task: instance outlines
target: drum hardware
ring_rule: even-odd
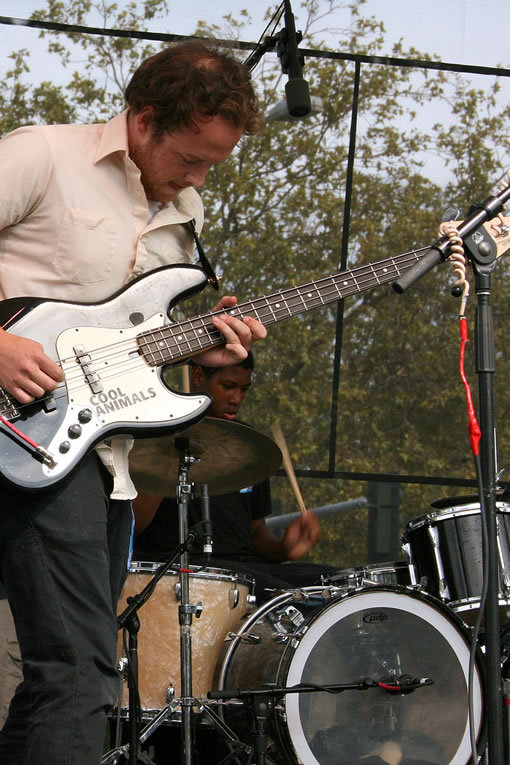
[[[256,643],[260,643],[261,639],[258,635],[251,633],[244,633],[240,636],[234,632],[230,631],[224,639],[224,642],[228,642],[234,640],[240,640],[246,642]]]
[[[229,611],[225,629],[233,627],[246,612],[250,600],[249,589],[253,582],[232,572],[188,565],[188,548],[195,538],[188,530],[188,505],[193,495],[195,485],[188,481],[188,469],[197,459],[189,454],[189,441],[182,438],[176,439],[176,447],[181,455],[177,493],[179,520],[179,546],[170,560],[161,565],[132,562],[123,595],[135,586],[128,598],[128,607],[141,600],[140,605],[147,603],[147,612],[141,632],[144,649],[160,636],[165,642],[151,652],[150,673],[154,668],[158,683],[155,691],[147,679],[150,687],[137,687],[142,702],[133,712],[129,685],[129,722],[131,731],[132,720],[149,715],[151,719],[134,742],[134,733],[130,733],[130,743],[107,754],[102,762],[112,762],[121,753],[125,756],[139,753],[139,748],[161,724],[177,719],[179,709],[183,764],[191,762],[192,746],[193,709],[197,709],[201,717],[217,727],[221,734],[225,735],[234,751],[245,750],[243,742],[236,743],[236,734],[232,731],[226,735],[222,729],[225,723],[218,724],[215,713],[209,711],[200,699],[193,693],[192,683],[194,675],[192,664],[191,627],[193,618],[198,619],[208,606],[203,636],[202,631],[203,616],[193,629],[209,644],[199,653],[198,682],[204,696],[212,686],[212,675],[220,652],[217,634],[222,625],[211,620],[222,605],[223,610],[217,615],[225,618],[225,608]],[[165,658],[161,653],[168,653],[173,637],[179,640],[180,668],[180,696],[171,682],[165,689],[163,681],[173,679],[165,666],[160,673],[158,662]],[[178,628],[171,625],[162,632],[159,622],[153,630],[144,630],[161,605],[168,617],[168,606],[175,599],[178,615]],[[205,602],[203,596],[195,597],[202,586],[214,584],[212,594],[207,588],[205,593],[213,596],[213,602]],[[133,580],[150,579],[141,590]],[[171,565],[179,555],[178,571],[170,571]],[[207,485],[202,490],[202,498],[208,496]],[[152,597],[150,603],[145,595],[148,590]],[[171,582],[176,573],[180,581]],[[144,709],[143,705],[148,699],[149,709]],[[190,582],[194,593],[190,600]],[[142,664],[142,672],[147,671],[147,665]],[[155,587],[155,578],[160,587]],[[139,659],[147,658],[142,654]],[[207,680],[208,671],[211,679]]]
[[[179,546],[171,557],[156,570],[152,578],[138,594],[128,598],[128,605],[117,618],[118,627],[128,631],[127,666],[127,676],[129,696],[129,743],[105,755],[100,763],[116,763],[119,755],[128,756],[129,765],[135,765],[140,762],[150,765],[155,765],[140,749],[140,745],[175,709],[179,703],[182,717],[182,762],[191,765],[191,714],[193,706],[197,706],[197,700],[192,697],[191,660],[191,621],[193,615],[200,615],[202,604],[190,604],[189,597],[188,548],[194,539],[194,535],[188,533],[187,522],[188,505],[193,491],[193,485],[188,482],[188,471],[196,458],[189,454],[187,439],[177,438],[174,443],[180,454],[177,496],[179,515]],[[147,601],[154,591],[158,582],[166,573],[178,557],[180,558],[179,578],[180,602],[179,608],[181,671],[181,698],[173,700],[149,725],[150,732],[145,728],[143,741],[139,731],[138,683],[138,643],[137,636],[140,629],[140,623],[137,612]]]
[[[417,689],[431,685],[435,682],[430,678],[414,678],[406,673],[396,678],[389,677],[383,682],[367,678],[357,681],[339,684],[315,685],[300,684],[296,686],[247,689],[225,689],[221,691],[212,691],[207,694],[209,699],[225,701],[242,700],[243,705],[247,703],[252,711],[254,744],[253,751],[257,765],[265,765],[270,741],[268,734],[268,720],[276,709],[285,717],[285,707],[283,700],[288,694],[317,693],[325,692],[335,694],[350,690],[363,691],[382,688],[386,693],[403,694],[413,693]]]
[[[321,575],[321,582],[327,586],[332,586],[351,590],[380,585],[419,586],[414,568],[409,562],[409,556],[407,555],[408,560],[373,563]]]

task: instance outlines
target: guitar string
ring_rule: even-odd
[[[429,250],[429,246],[409,251],[393,258],[388,258],[373,264],[367,264],[350,271],[344,271],[313,281],[282,290],[238,305],[231,309],[230,314],[249,315],[249,311],[241,312],[248,305],[256,315],[264,309],[268,311],[268,324],[335,302],[343,298],[366,291],[371,281],[375,287],[399,277],[401,272],[411,267],[419,258],[419,254]],[[144,330],[135,338],[127,338],[107,346],[100,346],[92,351],[87,349],[86,353],[94,358],[93,367],[98,363],[109,363],[108,373],[102,373],[101,377],[107,380],[114,376],[115,372],[109,373],[116,365],[105,360],[118,356],[120,347],[128,345],[133,353],[133,357],[128,360],[134,362],[123,374],[131,373],[143,357],[143,341],[139,339],[162,332],[174,340],[174,347],[180,349],[175,335],[197,330],[192,326],[202,321],[201,328],[208,330],[207,347],[212,347],[210,336],[215,335],[220,342],[223,335],[210,325],[205,325],[204,321],[215,315],[224,315],[226,311],[222,310],[197,316],[177,323],[169,324],[150,330]],[[83,379],[83,372],[73,357],[62,359],[61,366],[72,366],[76,371],[76,376],[71,375],[46,397],[37,398],[37,403],[42,403],[49,398],[60,398],[88,385]],[[286,305],[281,311],[285,315],[277,318],[269,302],[277,299]],[[288,310],[288,299],[303,300],[299,311],[294,314]],[[309,299],[307,306],[302,293],[310,290],[315,291],[315,295]],[[326,283],[330,291],[319,297],[319,285]],[[339,294],[338,282],[345,281],[343,294]],[[201,346],[189,351],[190,356],[203,350]],[[15,407],[19,411],[33,404],[19,404]],[[397,272],[389,278],[387,274],[388,266]],[[96,354],[107,350],[107,354],[96,359]],[[144,346],[149,347],[155,340],[147,340]],[[7,414],[10,409],[0,410],[0,414]],[[189,345],[189,340],[184,340],[180,345]],[[186,354],[180,354],[179,358],[186,358]],[[260,304],[260,308],[255,308],[255,304]],[[187,329],[183,330],[183,325],[188,325]],[[383,281],[378,278],[378,274],[382,277]],[[166,359],[167,363],[173,359]],[[16,400],[9,396],[12,401]]]
[[[275,317],[271,307],[265,304],[272,298],[277,299],[286,305],[282,312],[286,315],[279,318],[287,318],[293,315],[288,309],[287,302],[287,295],[293,299],[297,297],[301,299],[305,304],[305,308],[300,304],[300,312],[333,302],[339,299],[337,282],[341,279],[345,279],[347,285],[353,292],[344,291],[344,296],[351,294],[356,294],[366,289],[366,279],[364,282],[361,277],[361,271],[364,271],[363,276],[370,276],[372,282],[374,275],[376,276],[375,285],[389,281],[385,275],[387,263],[396,268],[395,259],[391,258],[385,261],[381,261],[376,264],[370,264],[357,269],[358,279],[354,280],[352,277],[352,272],[339,272],[339,274],[324,277],[316,282],[312,282],[275,293],[272,295],[257,299],[235,307],[235,312],[241,314],[243,308],[247,305],[252,306],[252,311],[255,303],[261,303],[263,308],[269,308],[273,316],[273,321],[280,320]],[[176,340],[174,332],[178,327],[181,335],[183,325],[188,324],[193,332],[193,324],[199,321],[203,321],[216,314],[221,315],[225,311],[219,311],[201,316],[186,320],[180,323],[165,325],[155,330],[142,332],[136,337],[152,336],[156,333],[163,331],[174,340],[174,345],[179,350],[179,344]],[[63,396],[67,396],[67,389],[70,392],[84,387],[83,376],[81,369],[76,367],[75,361],[72,368],[77,368],[77,378],[79,381],[78,387],[73,387],[75,381],[67,379],[67,385],[64,383],[57,387],[53,392],[49,394],[49,397],[59,398]],[[409,267],[417,258],[417,252],[422,252],[430,248],[423,248],[420,250],[414,250],[401,256],[402,261],[405,256],[411,255],[411,261],[406,263],[399,261],[399,265],[402,271]],[[317,299],[318,290],[316,285],[327,282],[331,292],[324,294],[323,299]],[[138,343],[131,348],[138,353],[134,364],[127,369],[123,374],[130,372],[136,368],[136,363],[139,363],[140,359],[139,349],[142,343]],[[315,290],[316,294],[308,302],[311,304],[307,306],[301,293],[311,288]],[[124,344],[133,342],[133,337],[108,346],[98,348],[97,351],[101,351],[105,349],[117,348]],[[222,336],[220,332],[214,329],[213,332],[220,343]],[[199,345],[195,350],[190,350],[189,355],[199,352],[203,347]],[[116,373],[113,372],[105,376],[103,371],[101,379],[108,379]],[[376,271],[379,271],[381,275],[385,277],[384,282],[377,278]],[[17,409],[19,410],[31,404],[24,405],[18,404]],[[118,355],[114,349],[108,354],[112,356]],[[64,359],[63,363],[68,364],[73,363],[68,359]],[[189,341],[185,340],[181,345],[189,345]],[[89,355],[96,354],[96,351],[88,351]],[[173,360],[167,358],[162,362]],[[44,401],[44,397],[42,397],[39,402]],[[352,284],[348,284],[349,280],[352,280]],[[207,347],[211,347],[210,341]],[[397,278],[392,274],[392,278]],[[114,365],[110,365],[111,370]],[[333,298],[329,299],[332,294]],[[4,413],[8,413],[7,409]]]
[[[133,338],[88,352],[94,359],[93,368],[100,364],[108,364],[108,371],[101,371],[101,380],[108,380],[115,374],[117,368],[131,362],[123,355],[133,355],[133,366],[127,368],[126,373],[136,368],[140,355],[151,358],[155,366],[171,362],[177,354],[179,359],[203,350],[204,340],[209,348],[212,344],[221,344],[223,335],[211,325],[205,325],[204,320],[216,314],[208,314],[175,324],[169,324],[142,332],[137,337],[136,345],[132,345]],[[231,314],[245,315],[253,313],[260,318],[262,313],[266,313],[264,320],[268,323],[291,317],[295,308],[300,313],[338,300],[338,286],[335,277],[324,277],[323,281],[327,282],[328,292],[310,289],[308,284],[286,290],[285,294],[279,293],[250,302],[251,311],[243,312],[243,305],[232,310]],[[83,387],[83,373],[73,360],[64,359],[63,364],[72,364],[76,372],[76,376],[65,376],[70,390],[77,379],[79,387]],[[351,295],[365,289],[365,282],[360,278],[354,280],[350,277],[344,281],[343,286],[352,289]],[[114,362],[125,342],[129,345],[122,349],[122,361]],[[197,324],[202,321],[198,331],[204,333],[203,337],[197,336]],[[280,302],[273,307],[270,303],[270,297]],[[101,357],[96,354],[106,348],[107,354]],[[143,336],[148,339],[140,340]],[[380,270],[387,272],[387,268]],[[261,304],[258,308],[256,302]],[[352,279],[352,284],[347,284]]]
[[[297,286],[235,306],[229,313],[233,315],[258,315],[262,312],[268,312],[264,319],[270,324],[271,313],[275,322],[294,315],[291,311],[297,306],[296,313],[302,313],[351,295],[366,291],[366,281],[361,278],[354,279],[350,272],[341,272],[335,275],[324,277],[319,281]],[[137,337],[100,347],[86,353],[94,356],[94,362],[105,363],[116,355],[117,350],[126,342],[137,342],[130,350],[134,354],[143,355],[143,349],[162,341],[167,337],[178,351],[179,358],[183,357],[182,348],[188,347],[190,355],[202,350],[202,339],[210,346],[211,334],[214,338],[213,343],[222,339],[221,333],[210,324],[204,323],[215,315],[223,315],[226,311],[220,310],[142,331]],[[344,285],[344,294],[339,296],[337,283],[347,275]],[[270,300],[277,300],[285,304],[275,311]],[[321,282],[327,282],[328,292],[321,291],[316,287]],[[195,336],[199,330],[209,330],[204,338]],[[384,277],[387,270],[381,261],[379,269]],[[374,277],[374,266],[366,266],[366,270],[370,269],[369,276]],[[62,361],[75,365],[73,356]],[[106,349],[107,353],[102,357],[97,355]],[[156,347],[153,356],[161,353]],[[193,333],[191,338],[185,337],[186,333]],[[303,293],[313,291],[307,298]],[[376,278],[376,285],[384,282]],[[410,268],[410,262],[402,266]],[[297,305],[291,305],[291,301],[297,301]],[[251,308],[247,311],[242,310],[247,306]],[[164,359],[169,362],[175,359],[171,358]],[[199,344],[192,347],[191,343]],[[351,279],[353,284],[347,284]]]

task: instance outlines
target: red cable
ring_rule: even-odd
[[[16,427],[11,423],[4,417],[0,415],[0,421],[7,427],[15,433],[23,440],[36,449],[40,449],[40,445],[25,434]]]
[[[378,682],[377,685],[382,688],[389,691],[395,692],[399,692],[402,690],[402,686],[398,685],[390,685],[382,682]]]
[[[467,321],[465,316],[461,316],[459,319],[460,337],[461,341],[460,349],[459,368],[459,373],[465,389],[467,403],[468,423],[469,435],[472,451],[476,457],[479,453],[479,444],[481,437],[481,431],[477,421],[471,393],[470,386],[465,373],[464,363],[465,357],[465,347],[467,342],[469,342],[468,334]]]

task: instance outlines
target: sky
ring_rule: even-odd
[[[498,66],[510,69],[510,47],[508,43],[510,29],[509,0],[367,0],[361,12],[367,16],[373,15],[385,25],[386,40],[377,53],[382,56],[390,55],[393,43],[402,39],[405,48],[413,47],[424,53],[436,55],[444,62],[468,65]],[[270,3],[258,0],[205,0],[168,0],[168,22],[154,22],[149,31],[189,35],[194,33],[200,20],[221,26],[224,15],[231,13],[234,18],[239,19],[243,10],[247,11],[251,19],[250,25],[243,31],[242,39],[247,42],[257,42],[266,28],[265,12]],[[51,79],[60,84],[66,72],[56,65],[56,60],[47,53],[45,41],[39,40],[39,31],[28,27],[0,24],[0,76],[7,70],[9,63],[7,56],[10,51],[23,47],[30,51],[30,67],[37,79]],[[0,16],[28,18],[33,11],[45,6],[45,0],[0,0]],[[351,22],[350,12],[346,10],[347,0],[331,0],[331,4],[341,7],[327,18],[329,27],[345,28]],[[444,180],[445,167],[431,157],[426,173],[436,183]],[[304,27],[305,19],[300,0],[291,0],[297,29]],[[502,103],[510,100],[510,77],[500,79]],[[432,121],[443,119],[436,104],[432,104],[424,118]],[[484,87],[494,79],[478,75],[472,77],[473,85]],[[329,0],[321,0],[325,7],[329,7]],[[300,47],[307,48],[306,37]],[[121,7],[124,0],[116,0]]]
[[[389,44],[401,37],[406,45],[413,45],[421,51],[438,54],[445,62],[492,66],[510,66],[508,42],[510,24],[508,0],[368,0],[363,11],[366,15],[374,15],[385,24],[387,32],[388,48],[380,51],[381,56],[389,53]],[[165,31],[186,35],[194,33],[198,20],[221,24],[222,17],[229,12],[238,19],[241,10],[246,9],[252,18],[251,35],[246,34],[245,41],[256,41],[265,29],[264,11],[270,4],[258,0],[185,0],[168,0],[170,22]],[[33,49],[37,41],[37,31],[26,28],[0,25],[0,58],[14,48],[22,45]],[[27,18],[35,9],[44,7],[44,0],[0,0],[0,16]],[[341,27],[350,16],[343,10],[337,12],[333,18]],[[296,20],[296,27],[300,29],[300,2],[293,0],[292,7]],[[44,49],[38,56],[37,65],[45,63]],[[155,26],[152,31],[163,31]]]

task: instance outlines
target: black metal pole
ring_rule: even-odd
[[[496,508],[496,473],[497,469],[493,385],[495,362],[492,309],[490,303],[492,265],[486,266],[473,262],[475,277],[475,290],[478,299],[476,313],[476,368],[479,386],[479,404],[481,435],[480,446],[480,457],[483,492],[481,510],[485,515],[487,534],[487,596],[484,613],[487,680],[485,703],[488,721],[488,750],[490,763],[504,763],[503,710],[500,637],[499,610],[499,562]]]

